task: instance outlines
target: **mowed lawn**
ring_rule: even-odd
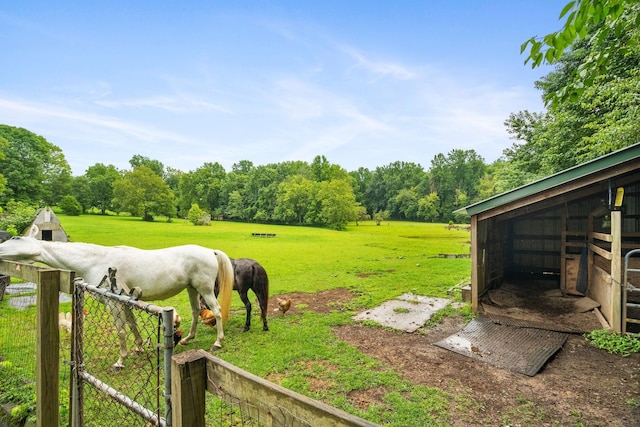
[[[464,397],[409,384],[393,371],[393,366],[384,366],[334,337],[332,328],[352,322],[356,313],[407,292],[428,296],[453,298],[446,291],[470,278],[470,258],[440,258],[437,254],[468,254],[470,233],[463,229],[448,229],[446,225],[388,221],[378,226],[373,222],[362,222],[341,232],[319,228],[269,225],[215,221],[209,226],[195,226],[183,220],[144,222],[137,218],[117,216],[67,216],[60,214],[59,219],[72,241],[110,245],[128,245],[146,249],[153,249],[186,244],[197,244],[223,251],[233,258],[245,257],[254,258],[264,266],[269,274],[271,297],[292,292],[314,293],[335,288],[348,288],[354,295],[353,302],[327,315],[302,310],[295,316],[269,316],[270,332],[262,332],[257,301],[254,305],[251,331],[243,333],[244,309],[238,295],[234,292],[231,318],[226,326],[223,347],[216,355],[259,376],[377,423],[387,425],[406,425],[409,420],[422,419],[437,426],[449,423],[449,407]],[[374,404],[364,409],[354,407],[346,396],[351,391],[380,387],[388,391],[384,405]],[[187,346],[176,348],[177,352],[200,348],[208,350],[215,339],[215,330],[199,324],[197,338]],[[187,292],[157,304],[176,307],[183,319],[182,330],[189,329],[190,319]],[[276,237],[254,237],[251,233],[273,233]],[[319,381],[326,385],[320,390],[311,386]],[[256,298],[250,293],[252,303]]]

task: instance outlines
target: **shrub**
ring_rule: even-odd
[[[8,202],[4,210],[3,215],[0,216],[0,228],[8,231],[13,235],[21,234],[32,222],[35,217],[37,210],[37,208],[24,202],[18,202],[11,200],[13,201]]]
[[[194,203],[189,210],[187,217],[190,222],[196,226],[201,225],[209,225],[211,221],[211,216],[205,211],[200,208],[198,204]]]
[[[62,198],[58,205],[61,210],[66,214],[72,216],[77,216],[81,215],[82,211],[82,207],[75,197],[71,195],[67,195]]]

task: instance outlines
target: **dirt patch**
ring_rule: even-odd
[[[397,332],[381,328],[366,327],[356,323],[336,328],[335,333],[338,338],[356,347],[362,352],[391,367],[413,384],[436,387],[459,396],[466,396],[475,410],[459,410],[452,406],[451,417],[453,426],[497,426],[509,421],[514,425],[559,426],[577,425],[623,427],[640,425],[640,353],[627,358],[609,354],[592,346],[580,334],[571,334],[562,349],[533,377],[500,369],[435,346],[432,344],[463,329],[463,318],[449,318],[434,328],[413,333]],[[278,296],[292,299],[292,306],[286,315],[294,315],[302,309],[324,314],[348,304],[354,297],[347,289],[334,289],[314,294],[295,293]],[[373,388],[369,390],[349,394],[355,405],[363,408],[374,403],[381,404],[386,390]],[[277,308],[277,300],[273,297],[270,301],[270,315],[281,315],[272,311]]]

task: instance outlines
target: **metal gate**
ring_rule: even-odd
[[[629,273],[640,273],[640,269],[629,268],[630,259],[631,257],[640,255],[640,249],[635,249],[630,251],[625,255],[624,262],[624,268],[622,288],[621,292],[622,300],[622,311],[621,322],[622,320],[621,330],[623,333],[628,332],[628,327],[630,323],[635,324],[640,324],[640,319],[638,319],[638,309],[637,311],[638,304],[637,300],[629,301],[630,284],[628,277]],[[633,310],[633,314],[629,313]]]
[[[71,425],[75,427],[152,425],[167,426],[171,425],[171,410],[170,393],[171,389],[170,366],[174,343],[174,311],[172,307],[162,308],[137,299],[133,293],[127,294],[112,286],[104,286],[105,280],[97,286],[86,283],[80,278],[75,281],[73,312],[73,328],[71,366]],[[118,360],[123,360],[122,367],[116,364]]]

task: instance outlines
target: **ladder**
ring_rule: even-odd
[[[628,273],[640,273],[640,269],[629,268],[629,261],[632,256],[636,255],[640,255],[640,249],[635,249],[630,251],[625,255],[624,262],[624,270],[621,294],[622,300],[622,317],[621,315],[622,326],[621,331],[624,333],[636,333],[640,332],[640,288],[631,285],[628,281]],[[634,331],[628,331],[629,327]]]

